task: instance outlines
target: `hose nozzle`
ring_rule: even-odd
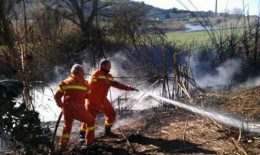
[[[134,91],[140,91],[138,89],[134,88],[131,89]]]

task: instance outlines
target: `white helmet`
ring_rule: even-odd
[[[71,69],[71,74],[82,72],[84,72],[83,66],[78,64],[74,64]]]

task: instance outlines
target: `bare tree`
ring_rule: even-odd
[[[235,15],[240,15],[244,12],[243,9],[239,8],[233,8],[232,14],[233,13]]]
[[[13,1],[1,0],[0,3],[0,43],[3,45],[6,45],[8,48],[3,49],[3,48],[1,45],[2,50],[4,54],[6,61],[11,63],[13,67],[16,67],[16,62],[15,60],[18,54],[16,49],[15,48],[15,37],[12,25],[10,18],[8,18],[8,14],[9,14],[12,7],[13,4],[14,6],[14,2]]]
[[[30,97],[29,92],[30,74],[28,69],[29,61],[30,61],[27,57],[27,21],[25,1],[24,0],[20,1],[12,1],[2,0],[4,1],[0,1],[0,27],[1,25],[0,33],[1,39],[0,39],[2,44],[8,48],[3,48],[5,47],[1,46],[3,52],[5,56],[6,62],[10,63],[11,65],[17,72],[18,73],[16,77],[24,83],[24,94],[23,92],[24,101],[28,107],[32,106],[31,98]],[[15,11],[14,10],[15,5],[20,4],[20,2],[22,2],[23,8],[24,24],[22,37],[19,38],[16,34],[13,27],[11,19],[11,11]]]
[[[98,16],[103,14],[99,14],[98,11],[103,8],[107,6],[108,6],[109,3],[100,2],[100,4],[98,0],[64,0],[60,1],[56,1],[56,5],[55,5],[51,7],[49,5],[45,4],[44,5],[48,7],[51,10],[61,15],[61,16],[75,24],[79,28],[81,32],[81,36],[82,40],[78,43],[78,47],[74,48],[75,52],[78,52],[83,50],[87,48],[94,52],[91,53],[93,60],[92,64],[94,65],[96,64],[95,60],[101,57],[106,57],[103,50],[102,46],[102,39],[101,35],[103,30],[99,26]]]
[[[157,26],[156,28],[156,23],[150,22],[146,20],[146,16],[148,9],[145,5],[141,3],[133,5],[131,3],[125,4],[120,7],[116,12],[116,14],[114,18],[112,31],[114,39],[116,40],[117,44],[121,45],[123,44],[128,46],[129,53],[132,55],[130,56],[138,61],[136,62],[143,64],[143,65],[148,63],[151,57],[149,56],[151,51],[147,51],[151,47],[165,44],[166,40],[165,39],[164,34]]]

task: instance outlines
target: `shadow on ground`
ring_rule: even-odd
[[[144,145],[152,145],[158,147],[157,152],[170,153],[185,153],[190,154],[194,153],[211,154],[218,154],[214,151],[208,150],[201,148],[200,149],[200,145],[196,144],[183,140],[167,140],[151,138],[140,135],[130,135],[128,139],[130,143],[136,143]],[[144,153],[150,153],[148,152],[141,152]],[[154,149],[153,151],[155,151]]]

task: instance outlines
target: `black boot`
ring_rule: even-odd
[[[86,132],[84,131],[80,131],[79,134],[79,141],[81,145],[85,143],[85,136]]]
[[[109,137],[113,137],[116,138],[118,136],[111,131],[111,127],[105,127],[105,134],[104,135]]]

